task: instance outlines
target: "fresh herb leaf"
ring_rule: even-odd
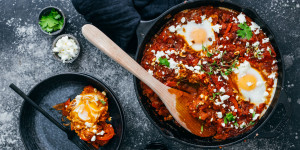
[[[202,44],[202,49],[206,51],[209,50],[203,45]]]
[[[234,123],[235,126],[239,126],[237,122]]]
[[[256,117],[255,116],[255,112],[252,113],[252,118]]]
[[[231,113],[227,113],[225,117],[224,118],[224,122],[226,125],[227,123],[227,121],[235,121],[235,116]],[[226,123],[225,122],[226,119]]]
[[[270,48],[268,46],[267,50],[269,51],[270,55],[271,56],[272,56],[272,52]]]
[[[203,123],[201,126],[201,132],[203,132]]]
[[[42,16],[39,22],[40,25],[42,29],[43,30],[49,33],[62,29],[64,23],[64,19],[63,18],[55,9],[52,9],[50,13],[44,16]]]
[[[218,91],[217,93],[213,93],[213,97],[211,98],[210,99],[210,100],[214,100],[216,96],[216,95],[220,95],[220,93]]]
[[[249,126],[251,126],[255,124],[255,122],[251,121],[249,122]]]
[[[252,36],[252,32],[250,27],[245,23],[241,24],[243,23],[239,24],[238,27],[242,30],[237,30],[237,35],[243,38],[248,38],[246,39],[250,40]]]
[[[107,103],[103,100],[100,100],[100,102],[104,105]]]
[[[201,116],[199,116],[199,120],[201,120]]]
[[[227,123],[227,118],[225,117],[224,119],[224,123],[227,124],[228,122]]]
[[[158,59],[160,63],[160,65],[164,65],[168,67],[169,67],[170,64],[169,63],[167,59],[168,58],[163,58],[161,57]]]

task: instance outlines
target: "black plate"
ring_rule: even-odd
[[[109,113],[112,118],[112,124],[114,128],[116,134],[111,140],[108,144],[100,148],[104,150],[118,149],[121,143],[123,137],[124,131],[124,118],[123,111],[116,97],[112,91],[103,83],[95,78],[88,75],[80,74],[68,73],[66,74],[62,74],[50,77],[51,78],[46,79],[38,84],[29,92],[28,96],[38,104],[51,115],[58,120],[62,119],[61,118],[61,114],[51,107],[57,104],[65,101],[69,98],[74,99],[76,95],[80,94],[85,86],[91,85],[101,91],[106,91],[108,99]],[[43,149],[52,150],[63,149],[65,150],[70,149],[74,150],[79,149],[76,145],[69,141],[66,134],[48,120],[40,113],[37,111],[26,102],[23,102],[20,113],[20,123],[19,128],[22,140],[26,148],[32,150]]]

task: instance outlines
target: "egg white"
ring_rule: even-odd
[[[180,27],[176,27],[177,29],[177,34],[178,34],[184,37],[184,38],[190,47],[191,46],[194,50],[198,51],[202,50],[202,46],[208,47],[208,46],[212,45],[212,44],[215,40],[215,36],[214,31],[212,27],[212,23],[211,22],[207,20],[203,20],[201,24],[198,24],[193,21],[187,22],[187,24],[183,25]],[[207,40],[203,44],[201,43],[195,43],[191,42],[194,40],[191,37],[191,33],[196,29],[203,29],[205,30],[207,35]],[[208,38],[209,38],[213,39],[210,41],[209,42]]]
[[[248,91],[243,89],[239,87],[239,90],[241,94],[244,99],[249,101],[253,103],[258,106],[260,104],[265,102],[266,100],[266,92],[267,94],[265,82],[261,75],[256,69],[252,68],[249,62],[247,61],[245,61],[239,65],[238,69],[234,70],[237,75],[238,80],[244,76],[247,75],[253,75],[256,79],[256,87],[252,90]],[[239,86],[238,83],[237,85]]]

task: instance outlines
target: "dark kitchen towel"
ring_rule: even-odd
[[[184,1],[185,0],[72,0],[73,5],[78,12],[83,15],[86,21],[90,22],[101,30],[123,49],[127,52],[132,53],[136,53],[136,34],[135,32],[140,20],[149,20],[154,18],[158,16],[165,11],[171,7]]]

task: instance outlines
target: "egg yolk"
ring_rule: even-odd
[[[254,75],[248,74],[238,79],[238,86],[242,89],[248,91],[255,89],[257,81],[256,77]]]
[[[205,42],[207,38],[207,34],[205,30],[201,28],[199,28],[194,30],[190,33],[192,34],[190,35],[194,42],[197,43],[201,44]]]

